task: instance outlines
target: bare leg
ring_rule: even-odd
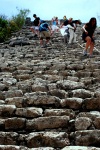
[[[30,30],[34,33],[34,30],[31,26]]]
[[[39,35],[39,30],[35,30],[35,34],[38,35],[39,38],[40,33]]]
[[[43,39],[40,39],[40,45],[43,46],[43,41],[44,43]]]
[[[91,43],[89,52],[91,56],[93,53],[94,43],[92,41]]]
[[[91,43],[91,39],[88,35],[85,40],[87,41],[86,44],[85,49],[86,51],[89,47]]]
[[[87,55],[87,51],[91,44],[91,39],[88,35],[85,39],[86,41],[85,50],[83,51],[83,55],[86,56]]]

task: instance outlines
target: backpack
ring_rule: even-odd
[[[44,23],[45,21],[41,19],[40,20],[40,24]]]
[[[42,31],[47,31],[48,24],[46,23],[41,23],[39,27],[39,31],[41,32]]]

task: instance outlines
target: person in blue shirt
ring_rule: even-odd
[[[59,31],[58,22],[58,17],[53,17],[51,23],[52,23],[51,28],[52,28],[52,32],[53,34],[55,30],[56,31],[58,32]]]
[[[40,42],[41,48],[42,48],[46,47],[50,39],[50,36],[52,33],[50,26],[47,22],[43,21],[43,23],[41,23],[39,27],[40,37]],[[46,39],[46,43],[44,45],[44,39]]]

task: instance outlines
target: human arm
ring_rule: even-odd
[[[72,27],[69,23],[67,26],[69,29],[73,29],[74,30],[76,28]]]
[[[63,22],[60,27],[61,29],[64,24]]]
[[[86,29],[86,25],[82,25],[84,26],[82,28],[85,33],[88,34],[88,31]]]
[[[38,26],[40,26],[41,22],[40,18],[39,20],[39,22]]]
[[[49,29],[51,36],[52,34],[52,30],[50,26],[48,26],[48,31]]]
[[[38,22],[38,26],[40,26],[41,22],[40,18],[38,17],[36,18]]]

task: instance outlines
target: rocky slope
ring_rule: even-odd
[[[12,38],[4,43],[0,43],[0,150],[100,150],[100,53],[99,49],[100,45],[100,29],[98,28],[95,33],[96,41],[93,58],[84,58],[82,55],[84,44],[81,38],[81,27],[77,27],[77,37],[78,43],[74,45],[70,48],[63,42],[63,38],[59,32],[52,35],[51,40],[48,47],[44,49],[40,47],[38,38],[34,38],[33,34],[27,26],[17,33],[13,34]]]

